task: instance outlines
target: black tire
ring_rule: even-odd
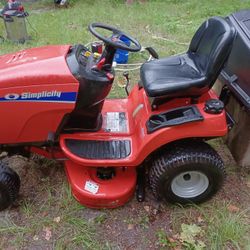
[[[192,142],[185,142],[173,144],[165,150],[159,153],[153,160],[151,169],[149,171],[149,180],[154,196],[159,200],[164,200],[171,203],[187,204],[188,203],[201,203],[212,197],[221,187],[226,176],[223,162],[221,158],[213,148],[205,142],[199,141]]]
[[[20,187],[20,179],[17,173],[7,166],[2,162],[0,162],[0,211],[1,211],[9,207],[16,199],[18,195]]]

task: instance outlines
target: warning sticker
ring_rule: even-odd
[[[104,118],[103,127],[106,131],[113,132],[127,132],[127,121],[126,117],[125,112],[107,112],[103,118]]]
[[[89,192],[93,194],[96,194],[97,193],[99,189],[99,185],[91,181],[86,181],[84,189]]]

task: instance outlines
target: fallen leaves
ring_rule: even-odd
[[[44,228],[43,229],[44,234],[45,232],[44,239],[48,241],[50,240],[52,236],[52,232],[50,227],[46,227]]]
[[[34,235],[33,238],[34,241],[38,241],[39,239],[40,238],[36,235]]]
[[[199,215],[197,219],[198,223],[200,223],[204,222],[204,219],[200,216]]]
[[[163,247],[169,249],[179,250],[180,248],[179,249],[180,243],[179,245],[178,239],[174,238],[174,236],[170,237],[169,237],[163,229],[162,229],[156,233],[157,237],[158,237],[158,241],[157,244],[161,247]]]
[[[52,228],[47,226],[48,227],[44,227],[42,230],[43,233],[41,237],[45,239],[46,241],[50,241],[52,237]],[[61,218],[59,215],[57,218],[56,216],[53,220],[53,222],[58,223],[60,223],[61,219]],[[38,241],[39,240],[39,236],[38,235],[34,235],[33,238],[34,241]]]
[[[60,217],[55,217],[53,220],[54,222],[59,223],[61,219]]]
[[[240,208],[234,205],[230,204],[230,206],[229,204],[227,208],[229,212],[234,213],[241,211],[240,210]]]
[[[201,227],[195,224],[189,224],[191,225],[186,224],[182,224],[181,227],[182,231],[180,235],[180,240],[182,243],[182,245],[188,248],[198,250],[204,249],[206,247],[204,243],[204,242],[199,239],[204,233],[204,232]]]

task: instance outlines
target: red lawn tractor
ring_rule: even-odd
[[[93,208],[114,208],[124,204],[136,193],[137,201],[143,201],[145,196],[145,185],[148,184],[156,198],[163,201],[182,204],[203,202],[216,193],[223,183],[225,172],[222,160],[217,153],[206,141],[210,139],[223,136],[227,134],[232,121],[224,108],[224,98],[219,98],[211,89],[228,58],[237,32],[229,20],[219,17],[213,17],[204,22],[195,34],[186,53],[166,58],[152,60],[143,64],[140,70],[141,81],[134,86],[125,99],[105,99],[110,91],[115,77],[112,65],[117,48],[132,52],[141,51],[141,45],[136,39],[113,27],[99,23],[89,24],[89,31],[106,45],[102,53],[98,56],[82,45],[70,45],[48,46],[24,50],[19,52],[0,56],[0,112],[2,119],[0,125],[0,139],[1,151],[7,152],[11,155],[16,154],[26,155],[34,153],[53,159],[62,160],[74,197],[83,205]],[[0,171],[0,210],[5,209],[17,198],[20,185],[20,180],[17,174],[1,162]],[[131,41],[129,46],[119,39],[122,35]],[[104,36],[103,31],[112,32],[112,36]]]

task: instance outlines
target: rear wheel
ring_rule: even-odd
[[[172,145],[171,149],[166,150],[162,152],[153,160],[151,168],[149,172],[149,180],[154,196],[158,199],[162,199],[168,202],[184,204],[189,203],[199,203],[208,199],[217,192],[222,185],[226,175],[222,160],[215,150],[210,146],[203,142],[192,142],[194,143],[185,142]]]
[[[0,163],[0,211],[5,209],[11,205],[16,199],[18,195],[20,187],[20,179],[16,172],[14,171],[3,163],[1,161]]]

